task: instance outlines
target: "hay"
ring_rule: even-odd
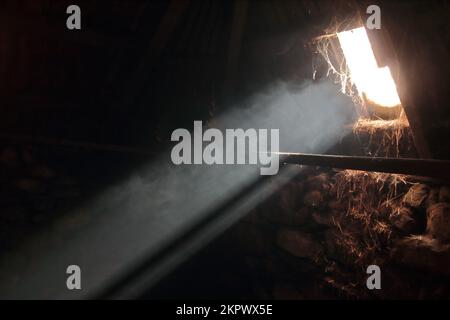
[[[410,149],[412,147],[413,143],[412,133],[407,119],[403,111],[399,118],[392,120],[373,119],[365,118],[360,118],[353,124],[352,129],[353,133],[358,137],[367,135],[369,138],[367,148],[372,151],[374,155],[383,156],[392,156],[399,157],[402,144],[403,145]]]
[[[372,134],[379,130],[387,130],[391,131],[404,130],[405,128],[409,128],[409,124],[406,118],[402,116],[397,119],[391,120],[375,119],[361,118],[356,121],[353,127],[354,132],[357,133],[367,132]]]
[[[356,263],[362,265],[373,262],[373,259],[383,256],[382,251],[389,242],[393,231],[389,219],[390,215],[394,212],[398,212],[401,206],[401,198],[410,184],[406,175],[380,173],[352,170],[344,170],[337,173],[333,179],[332,192],[345,208],[344,213],[335,220],[337,228],[336,243],[345,254],[353,258]]]
[[[346,22],[340,23],[334,21],[330,27],[326,29],[326,35],[315,38],[313,42],[315,46],[315,52],[321,56],[328,67],[326,75],[339,85],[342,93],[351,97],[353,101],[359,117],[370,117],[375,110],[384,117],[398,117],[399,114],[394,111],[394,108],[384,108],[383,105],[387,107],[399,107],[401,104],[395,87],[395,83],[389,71],[389,67],[377,68],[374,54],[370,55],[367,51],[373,50],[369,48],[370,42],[365,34],[361,32],[363,26],[362,21],[356,17]],[[345,50],[349,58],[348,52],[353,52],[356,50],[366,53],[363,58],[367,58],[367,60],[363,60],[353,59],[346,62]],[[354,40],[350,40],[343,34],[348,34],[347,30],[357,30],[357,37],[361,42],[355,44]],[[313,78],[317,71],[315,68],[313,74]],[[354,70],[349,70],[351,65]],[[357,44],[361,44],[360,48]]]
[[[404,194],[399,187],[402,185],[405,186],[412,184],[406,175],[372,172],[353,170],[344,170],[337,173],[334,177],[334,183],[332,188],[339,200],[351,200],[350,204],[357,204],[360,208],[364,208],[366,211],[370,208],[379,208],[381,204],[389,204]]]
[[[343,54],[337,54],[332,48],[332,41],[335,41],[336,37],[336,32],[332,33],[315,39],[316,48],[316,52],[323,58],[326,63],[328,68],[327,71],[326,76],[332,78],[335,83],[341,87],[341,92],[355,99],[356,102],[360,102],[360,98],[356,90],[351,81],[350,72],[344,58]],[[317,70],[313,70],[314,74]]]
[[[368,116],[367,107],[363,99],[359,94],[354,84],[351,79],[350,71],[345,60],[344,54],[340,48],[337,37],[337,32],[348,29],[352,29],[359,24],[355,22],[360,20],[356,17],[343,21],[339,21],[334,18],[329,27],[324,30],[324,35],[317,37],[313,40],[313,46],[316,53],[323,58],[327,66],[326,78],[327,77],[333,80],[332,81],[340,86],[340,91],[351,98],[355,106],[355,108],[359,116]],[[315,74],[317,70],[313,70],[313,74]]]
[[[409,123],[403,110],[401,112],[399,117],[393,120],[386,120],[375,118],[377,113],[374,110],[374,104],[367,101],[364,95],[360,96],[351,80],[351,75],[342,52],[339,51],[336,37],[335,37],[338,27],[328,29],[329,34],[315,39],[316,52],[324,59],[328,67],[326,76],[330,78],[341,87],[341,92],[352,98],[358,118],[352,127],[354,135],[368,135],[369,139],[366,147],[368,150],[367,154],[379,156],[388,156],[399,157],[402,149],[407,153],[413,152],[412,133],[409,126]],[[393,114],[388,117],[397,117],[399,114]],[[402,148],[399,146],[403,143]]]

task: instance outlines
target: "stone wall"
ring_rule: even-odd
[[[450,294],[450,216],[449,187],[438,182],[409,176],[372,173],[358,171],[309,169],[281,188],[277,194],[254,210],[243,220],[226,234],[225,238],[241,251],[247,274],[243,277],[255,277],[260,281],[255,287],[255,296],[262,298],[311,298],[315,299],[334,298],[448,298]],[[366,284],[368,265],[376,264],[381,268],[382,290],[368,290]]]
[[[240,277],[253,279],[255,297],[267,298],[310,299],[341,298],[361,299],[370,298],[450,298],[450,189],[447,183],[419,177],[348,170],[335,170],[319,168],[308,168],[279,190],[276,194],[253,210],[249,215],[225,235],[224,241],[229,247],[238,248],[236,257],[243,260],[244,272]],[[353,127],[353,133],[344,138],[330,153],[387,157],[415,157],[416,153],[410,129],[405,118],[393,121],[360,121]],[[382,290],[368,290],[366,284],[368,266],[374,264],[381,268]]]

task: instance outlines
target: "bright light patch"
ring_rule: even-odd
[[[376,61],[371,45],[364,27],[337,33],[338,38],[346,60],[350,73],[351,80],[355,85],[360,95],[365,94],[366,98],[377,104],[387,107],[394,107],[401,104],[397,91],[396,86],[391,74],[389,67],[379,68]]]

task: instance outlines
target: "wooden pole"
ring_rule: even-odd
[[[284,153],[280,153],[282,163],[315,166],[337,168],[359,170],[400,174],[422,176],[436,178],[442,180],[450,180],[450,161],[444,160],[424,159],[402,158],[361,157],[357,156],[324,155],[297,153]]]

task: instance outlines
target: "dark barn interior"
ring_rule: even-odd
[[[450,1],[242,0],[77,0],[4,0],[0,2],[0,298],[24,299],[214,299],[450,299],[450,78]],[[204,128],[279,128],[281,160],[278,175],[262,176],[243,165],[174,165],[171,160],[172,134],[177,127],[192,130],[194,121],[202,121]],[[357,85],[349,79],[345,52],[339,46],[337,35],[366,23],[366,8],[374,3],[381,7],[381,28],[367,31],[379,68],[389,66],[401,103],[390,109],[357,92]],[[67,265],[81,266],[83,290],[66,290]],[[82,30],[67,30],[67,8],[73,1],[81,8]],[[367,267],[373,265],[381,267],[381,289],[369,290]]]

